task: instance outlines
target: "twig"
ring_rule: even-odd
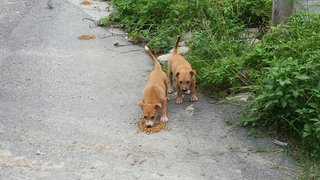
[[[96,21],[95,20],[90,18],[85,17],[81,19],[84,20],[88,20],[92,21],[96,23]]]
[[[102,39],[110,37],[113,37],[113,35],[103,36],[98,35],[99,38]]]
[[[111,35],[102,36],[98,35],[98,37],[101,39],[115,36],[124,36],[127,34],[122,34],[111,32]]]
[[[126,53],[138,51],[143,51],[140,49],[131,50],[125,51],[118,51],[108,48],[107,49],[114,52],[122,53]]]
[[[112,35],[117,36],[126,36],[128,34],[119,33],[108,31],[112,33]]]
[[[124,44],[114,43],[114,46],[117,47],[130,46],[134,44]]]

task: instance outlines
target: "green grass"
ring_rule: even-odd
[[[304,157],[302,161],[301,159],[300,162],[298,165],[299,167],[298,172],[299,176],[298,178],[302,180],[319,180],[320,178],[320,162],[313,159],[309,157]]]

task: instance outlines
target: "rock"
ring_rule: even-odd
[[[259,36],[259,29],[257,28],[249,28],[245,30],[247,31],[246,32],[242,34],[242,38],[246,39],[246,44],[249,45],[253,45],[259,42],[260,40],[256,38]]]
[[[178,47],[182,47],[187,45],[186,44],[185,41],[181,41],[178,46]]]
[[[286,142],[284,142],[274,139],[273,143],[274,143],[280,146],[286,146],[289,144]]]
[[[253,39],[248,39],[247,41],[248,45],[252,45],[257,44],[260,40],[256,38],[251,38]]]
[[[169,60],[170,56],[171,58],[172,52],[174,50],[172,50],[167,54],[165,54],[157,57],[157,58],[161,64],[166,65],[168,60]],[[186,46],[182,46],[178,48],[178,53],[184,55],[182,54],[186,54],[189,50],[190,49]]]
[[[194,109],[193,105],[189,105],[186,109],[186,112],[188,116],[192,116],[194,113],[195,107]]]
[[[253,38],[257,37],[257,36],[259,33],[259,29],[257,28],[248,28],[247,30],[248,34],[248,38]]]
[[[171,56],[171,53],[167,54],[165,54],[160,56],[157,58],[161,64],[165,65]]]
[[[186,54],[189,50],[190,49],[186,46],[182,46],[178,48],[178,53],[181,54]],[[174,52],[173,51],[173,50],[174,49],[170,50],[170,53]]]
[[[192,34],[191,31],[187,31],[189,32],[183,32],[182,34],[182,38],[185,39],[191,39],[192,38]]]
[[[40,155],[42,153],[38,150],[36,153],[36,155]]]
[[[186,109],[186,111],[194,111],[195,107],[194,109],[193,105],[189,105]]]
[[[250,94],[248,93],[240,93],[233,96],[230,96],[226,97],[226,100],[231,101],[236,101],[247,102],[250,96]]]

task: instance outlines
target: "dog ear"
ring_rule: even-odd
[[[156,105],[155,103],[155,109],[157,109],[161,107],[161,103],[157,103]]]
[[[192,70],[191,72],[190,70],[190,75],[192,78],[195,74],[196,76],[196,70]]]
[[[178,77],[180,73],[181,72],[177,72],[175,75],[177,79]]]

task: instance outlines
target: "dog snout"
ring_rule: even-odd
[[[188,90],[189,89],[183,89],[183,91],[185,94]]]
[[[153,121],[149,120],[148,119],[145,123],[145,125],[148,129],[149,128],[153,127],[153,123],[154,125]]]

